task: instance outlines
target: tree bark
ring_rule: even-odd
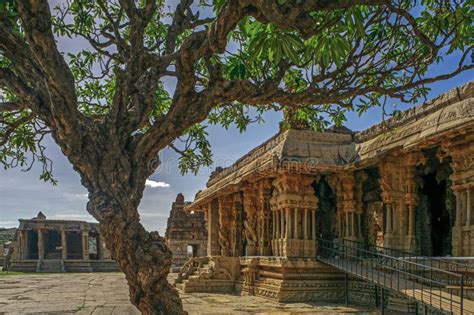
[[[125,274],[129,288],[131,302],[144,314],[167,314],[187,314],[183,309],[181,300],[176,289],[168,283],[167,278],[171,264],[172,252],[166,247],[164,238],[159,236],[158,232],[147,232],[140,223],[137,207],[125,207],[116,202],[121,198],[115,198],[103,192],[98,193],[92,193],[87,210],[99,219],[100,231],[119,269]]]

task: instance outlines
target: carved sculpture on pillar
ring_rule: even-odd
[[[405,214],[405,221],[407,228],[406,240],[405,244],[404,249],[408,251],[415,251],[415,211],[418,201],[416,190],[415,178],[414,174],[416,165],[423,161],[422,154],[418,153],[410,153],[405,156],[404,163],[405,201],[407,211]]]
[[[349,173],[345,173],[340,175],[340,179],[342,187],[342,204],[345,221],[346,225],[345,229],[344,238],[347,239],[356,241],[358,238],[358,233],[356,225],[356,203],[354,194],[355,182],[354,174],[351,172]]]
[[[391,176],[394,176],[391,173],[392,170],[387,162],[383,161],[379,166],[380,174],[380,186],[382,189],[382,200],[385,205],[385,213],[384,237],[384,241],[383,245],[387,247],[391,246],[392,239],[393,235],[393,226],[392,222],[393,216],[393,201]]]
[[[255,188],[250,183],[244,191],[243,199],[244,205],[244,210],[246,215],[246,219],[244,222],[244,229],[243,234],[246,240],[246,246],[245,250],[246,256],[253,256],[257,255],[258,251],[257,247],[258,243],[257,228],[257,196]]]
[[[218,240],[220,247],[220,252],[222,256],[230,256],[230,221],[232,209],[232,200],[229,199],[229,197],[220,197],[219,200],[219,223]]]
[[[257,253],[256,248],[256,244],[258,239],[255,230],[251,225],[248,220],[244,220],[244,234],[246,241],[246,256],[255,256]]]

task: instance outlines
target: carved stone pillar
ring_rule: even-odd
[[[207,213],[208,235],[208,256],[220,256],[219,233],[219,205],[217,199],[213,199],[209,204]]]
[[[61,229],[61,254],[62,260],[67,260],[67,240],[66,231],[63,229]],[[99,248],[99,246],[97,243],[97,248]]]
[[[473,202],[472,190],[474,187],[474,146],[471,144],[474,143],[474,136],[471,132],[453,140],[444,142],[442,145],[451,157],[451,167],[453,171],[450,177],[452,183],[451,187],[456,197],[456,221],[453,228],[452,237],[453,256],[474,256],[474,225],[471,224],[472,218],[472,200]]]
[[[231,215],[232,201],[228,196],[218,198],[218,215],[219,221],[218,236],[218,240],[220,247],[220,256],[229,256],[231,251],[230,244],[230,221]]]
[[[233,223],[231,227],[231,233],[232,235],[231,240],[232,252],[232,256],[236,257],[241,256],[243,249],[242,228],[243,230],[243,209],[242,192],[232,194],[232,199],[233,202],[232,207],[232,221]]]
[[[405,201],[407,212],[405,215],[407,219],[403,221],[407,223],[407,232],[405,244],[404,249],[408,251],[415,251],[415,211],[418,201],[416,192],[415,175],[415,170],[416,164],[422,160],[422,154],[418,153],[410,153],[405,156],[404,163]]]
[[[257,183],[258,189],[258,225],[258,251],[259,255],[263,256],[267,256],[271,255],[271,238],[270,234],[272,225],[270,225],[271,209],[270,200],[272,196],[271,193],[271,180],[267,179],[262,179]]]
[[[258,248],[257,219],[258,210],[257,201],[258,196],[255,187],[253,187],[249,184],[244,190],[243,195],[243,199],[245,215],[244,227],[246,240],[246,248],[245,250],[246,256],[254,256],[258,254]]]
[[[37,230],[38,236],[37,241],[38,239],[38,246],[37,244],[38,250],[38,260],[43,260],[45,257],[44,238],[44,233],[43,229],[39,229]]]
[[[380,183],[382,191],[381,195],[386,208],[385,219],[385,226],[383,246],[388,247],[399,248],[401,247],[398,228],[399,226],[398,221],[402,214],[398,213],[403,210],[400,206],[404,204],[405,193],[403,187],[403,172],[399,171],[403,169],[400,161],[400,157],[396,156],[388,156],[379,164],[380,178]]]
[[[340,179],[342,187],[341,193],[342,195],[342,204],[343,210],[345,217],[345,224],[346,222],[344,237],[346,239],[357,241],[358,237],[356,234],[356,224],[355,220],[356,202],[354,194],[355,190],[355,179],[353,173],[346,173],[341,175],[340,174]]]

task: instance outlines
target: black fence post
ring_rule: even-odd
[[[349,305],[348,287],[348,275],[346,271],[345,276],[345,302],[347,308]]]
[[[384,305],[384,296],[385,294],[384,289],[385,288],[381,287],[381,291],[380,306],[381,315],[384,315],[385,310]]]

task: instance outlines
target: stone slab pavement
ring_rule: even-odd
[[[22,314],[101,315],[131,315],[140,314],[138,310],[129,302],[126,281],[122,273],[68,273],[64,274],[35,274],[13,275],[0,275],[0,315]],[[252,296],[198,293],[182,294],[184,308],[192,315],[245,314],[275,314],[279,315],[302,314],[376,314],[373,310],[361,308],[326,304],[304,303],[283,304]]]

